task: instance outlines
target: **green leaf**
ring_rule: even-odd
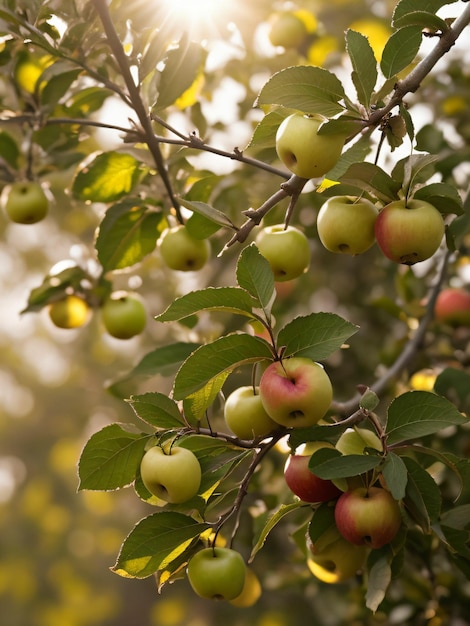
[[[438,375],[434,384],[434,389],[439,395],[447,397],[451,401],[458,406],[458,408],[467,413],[470,413],[470,374],[462,370],[450,367],[447,367]]]
[[[206,385],[186,398],[185,398],[183,403],[185,418],[191,424],[196,425],[204,419],[206,411],[212,404],[222,388],[230,372],[226,371],[210,380]]]
[[[174,384],[174,396],[175,400],[181,400],[191,395],[206,385],[214,378],[225,372],[231,372],[238,367],[252,363],[272,358],[272,353],[268,343],[260,338],[243,333],[224,336],[209,344],[200,347],[188,357],[177,373]]]
[[[190,210],[203,216],[218,226],[226,227],[234,229],[235,227],[233,223],[225,214],[206,203],[198,201],[191,201],[181,198],[179,198],[181,205]]]
[[[383,460],[381,456],[365,455],[342,455],[336,450],[328,448],[322,448],[315,452],[312,456],[309,462],[309,467],[312,472],[319,477],[326,480],[351,477],[359,475],[369,471],[377,467]]]
[[[105,272],[124,269],[138,263],[155,249],[158,233],[158,225],[161,220],[161,214],[143,204],[140,200],[132,199],[126,199],[108,209],[100,225],[95,245],[99,260]]]
[[[78,77],[83,70],[77,69],[75,65],[67,61],[59,61],[46,68],[41,77],[40,97],[42,104],[51,106],[52,107],[56,106],[60,99],[65,95],[72,84]]]
[[[417,54],[422,41],[422,31],[421,26],[406,26],[394,32],[387,42],[384,48],[380,65],[385,78],[390,78],[397,74],[413,61]]]
[[[282,122],[286,117],[286,111],[282,109],[276,109],[266,114],[256,127],[249,143],[246,148],[254,147],[259,148],[273,147],[275,144],[275,139],[277,130]]]
[[[256,105],[275,104],[309,114],[317,113],[328,117],[332,117],[344,111],[344,106],[338,103],[346,96],[343,87],[339,79],[332,73],[322,68],[311,66],[295,66],[284,69],[273,75],[263,87],[257,99]]]
[[[457,529],[441,524],[440,528],[444,536],[446,542],[451,551],[460,558],[470,561],[470,534],[468,530]]]
[[[463,215],[463,202],[455,186],[445,183],[439,182],[435,182],[420,188],[414,193],[413,197],[416,199],[420,199],[430,203],[442,213],[445,214],[450,214]]]
[[[450,509],[442,514],[440,520],[442,525],[453,528],[462,530],[470,527],[470,504],[464,504]]]
[[[393,13],[393,26],[398,26],[401,20],[402,20],[408,15],[417,11],[421,11],[429,13],[436,13],[439,9],[448,4],[451,4],[454,0],[400,0],[396,6]]]
[[[389,453],[386,457],[382,471],[384,477],[388,488],[392,494],[395,500],[402,500],[405,496],[408,477],[407,469],[405,464],[401,457],[393,453]]]
[[[151,392],[140,395],[132,396],[128,401],[137,416],[145,422],[157,428],[164,429],[168,429],[179,428],[185,426],[183,419],[176,403],[170,397],[158,392]]]
[[[352,78],[358,96],[359,102],[369,109],[371,98],[377,79],[378,74],[377,69],[377,62],[373,51],[366,36],[354,30],[348,29],[346,33],[346,48],[350,58],[353,67]]]
[[[189,41],[186,35],[181,38],[176,48],[172,48],[167,52],[167,56],[164,68],[163,68],[158,86],[158,96],[154,107],[155,111],[164,109],[175,102],[193,83],[202,69],[204,64],[205,54],[204,50],[200,44]]]
[[[209,528],[209,524],[198,523],[189,516],[177,512],[161,511],[141,520],[134,528],[124,542],[115,564],[112,569],[116,573],[125,577],[144,578],[164,569],[187,549],[200,534]]]
[[[89,281],[89,276],[81,267],[73,266],[63,270],[56,274],[50,274],[45,277],[43,282],[40,286],[33,289],[30,293],[26,307],[21,312],[22,314],[28,312],[37,312],[49,303],[64,297],[69,289],[73,291],[81,292],[81,286],[84,281]]]
[[[408,472],[408,479],[404,501],[405,506],[412,517],[425,533],[430,533],[430,524],[438,519],[441,507],[441,496],[439,488],[429,473],[420,466],[417,462],[412,459],[407,457],[402,457]]]
[[[80,200],[95,202],[114,202],[131,192],[143,174],[141,163],[131,155],[118,152],[107,152],[99,155],[89,164],[79,171],[73,183],[72,191],[75,197]]]
[[[239,258],[236,271],[238,285],[249,293],[255,299],[257,304],[264,312],[268,320],[271,308],[276,295],[275,290],[274,276],[268,261],[261,255],[255,244],[251,244],[242,251]]]
[[[411,391],[403,394],[394,399],[389,407],[386,431],[388,445],[394,445],[412,439],[423,437],[437,432],[442,429],[452,425],[460,425],[468,422],[468,418],[462,415],[453,404],[446,399],[433,393],[424,391]]]
[[[354,163],[364,162],[371,150],[371,146],[370,137],[366,134],[353,143],[353,145],[343,152],[335,166],[328,172],[328,180],[339,181]],[[329,126],[329,123],[324,125],[325,126]]]
[[[103,87],[87,87],[89,88],[82,89],[78,92],[73,94],[67,104],[67,111],[70,117],[85,117],[101,109],[105,100],[112,95],[112,91],[108,90]]]
[[[345,174],[341,176],[340,180],[354,185],[371,194],[383,202],[388,203],[399,198],[398,192],[401,188],[401,184],[386,173],[383,169],[376,165],[367,162],[355,163],[349,167]]]
[[[439,158],[435,155],[431,154],[414,154],[399,161],[392,170],[392,175],[395,180],[400,181],[403,188],[407,196],[412,195],[413,188],[420,186],[428,180],[435,173],[435,164]]]
[[[263,546],[269,534],[278,523],[287,515],[305,505],[300,502],[297,502],[285,505],[282,505],[269,517],[264,525],[257,534],[255,542],[249,558],[249,562],[253,561],[256,555]]]
[[[111,424],[94,434],[87,442],[82,452],[79,463],[79,476],[80,480],[79,489],[98,490],[114,490],[130,485],[134,480],[143,455],[148,436],[129,432],[117,424]]]
[[[173,301],[164,312],[156,316],[155,319],[160,322],[178,321],[203,310],[210,310],[230,313],[253,317],[253,301],[249,294],[244,290],[238,287],[211,287],[188,293]]]
[[[12,136],[8,132],[0,131],[0,157],[4,159],[12,168],[17,169],[18,165],[18,160],[20,153],[18,146],[16,142]]]
[[[358,327],[335,314],[320,312],[298,317],[287,324],[279,331],[277,345],[285,347],[285,356],[300,356],[309,358],[316,361],[325,359],[342,346],[346,340],[358,331]]]
[[[374,562],[368,573],[367,582],[367,590],[365,598],[367,607],[374,613],[375,613],[385,597],[388,588],[392,579],[392,572],[390,564],[388,560],[384,555]]]
[[[416,10],[399,17],[393,19],[393,27],[400,28],[407,26],[419,26],[422,28],[428,28],[432,31],[439,32],[439,31],[443,33],[447,31],[449,27],[445,20],[432,13],[425,11]]]

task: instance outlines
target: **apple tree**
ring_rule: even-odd
[[[397,2],[310,1],[301,3],[203,3],[167,2],[103,0],[1,1],[3,106],[0,135],[0,177],[5,220],[29,230],[48,220],[64,231],[73,216],[84,225],[81,253],[54,266],[31,291],[21,314],[46,314],[63,332],[108,333],[134,361],[126,373],[110,368],[106,390],[128,406],[129,424],[110,423],[90,435],[79,458],[79,490],[101,491],[131,489],[146,513],[124,539],[112,570],[124,578],[156,578],[158,591],[188,578],[198,596],[226,598],[226,610],[255,604],[261,593],[288,587],[318,604],[318,589],[346,591],[353,615],[366,621],[412,604],[410,623],[464,616],[470,576],[469,341],[470,143],[468,48],[470,4],[462,0],[401,0]],[[468,297],[449,298],[441,316],[435,304],[449,288]],[[420,600],[409,590],[420,579]],[[453,605],[448,597],[466,581]],[[326,498],[318,494],[318,485],[328,486]]]

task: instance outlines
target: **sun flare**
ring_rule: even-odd
[[[162,5],[165,20],[174,27],[177,25],[183,30],[199,36],[210,36],[225,26],[229,20],[228,10],[229,2],[222,0],[163,0]]]

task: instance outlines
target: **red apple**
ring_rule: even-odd
[[[310,455],[294,454],[289,456],[285,466],[284,473],[285,480],[290,490],[302,500],[306,502],[324,502],[329,501],[337,497],[342,493],[332,481],[322,479],[315,475],[309,468]],[[326,443],[322,446],[320,442],[316,448],[329,447]]]
[[[306,427],[314,425],[325,415],[332,401],[332,387],[329,377],[321,365],[305,357],[291,357],[280,361],[276,361],[269,365],[263,374],[260,381],[259,390],[263,405],[269,416],[277,423],[287,427]]]
[[[445,230],[443,218],[439,211],[430,203],[420,200],[411,200],[407,202],[400,200],[392,202],[383,208],[375,221],[375,234],[377,242],[385,256],[398,263],[412,265],[430,258],[440,246]]]
[[[435,305],[434,313],[436,320],[445,323],[456,326],[470,326],[470,292],[461,288],[446,288],[441,291],[438,296]]]
[[[400,507],[398,503],[387,490],[377,487],[360,487],[343,493],[337,501],[335,509],[335,519],[338,529],[345,539],[355,545],[367,545],[373,548],[379,548],[391,542],[397,534],[402,522]]]

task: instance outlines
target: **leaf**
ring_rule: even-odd
[[[387,79],[397,74],[413,61],[417,54],[421,44],[422,38],[422,31],[421,26],[406,26],[396,31],[389,39],[384,48],[380,64],[382,72]]]
[[[51,106],[51,108],[57,105],[59,101],[66,93],[75,80],[76,80],[82,71],[81,69],[77,69],[75,65],[67,61],[59,61],[47,67],[41,77],[40,97],[42,104]]]
[[[441,530],[444,536],[446,542],[451,551],[452,552],[459,557],[470,561],[470,534],[468,530],[458,529],[441,524]]]
[[[272,147],[275,145],[275,141],[277,130],[286,116],[286,112],[282,109],[276,109],[266,114],[256,127],[250,141],[246,147],[246,149],[253,147],[260,148]]]
[[[8,133],[0,130],[0,157],[5,160],[8,165],[17,170],[18,162],[20,151],[16,142],[12,136]]]
[[[285,347],[285,356],[301,356],[317,361],[325,359],[342,346],[345,341],[358,331],[358,327],[345,320],[336,314],[320,312],[298,317],[287,324],[279,331],[277,344]]]
[[[342,455],[336,450],[328,448],[322,448],[314,453],[309,462],[309,468],[314,474],[323,479],[328,480],[340,478],[345,478],[359,475],[369,471],[377,467],[382,461],[382,457],[373,455]]]
[[[30,293],[26,307],[20,312],[22,313],[38,311],[49,303],[65,296],[67,289],[71,288],[72,291],[81,291],[82,282],[90,280],[88,275],[81,267],[75,266],[67,268],[56,274],[50,274],[45,277],[43,282],[40,286],[33,289]]]
[[[375,613],[385,597],[388,588],[392,579],[392,572],[390,564],[388,560],[384,555],[374,562],[368,573],[367,582],[367,590],[365,598],[367,607],[374,613]]]
[[[240,255],[236,269],[236,273],[238,285],[249,293],[256,301],[259,307],[264,311],[267,318],[269,319],[271,307],[275,298],[275,289],[274,276],[268,261],[261,254],[254,243],[244,249]]]
[[[311,66],[294,66],[282,70],[273,75],[263,87],[256,101],[256,105],[275,104],[310,114],[317,113],[328,117],[332,117],[344,111],[344,106],[339,103],[345,96],[342,84],[334,74],[322,68]]]
[[[388,416],[386,429],[388,445],[394,445],[412,439],[423,437],[437,432],[442,429],[452,425],[466,424],[469,420],[459,412],[454,405],[444,398],[430,392],[422,391],[411,391],[403,394],[394,399],[388,408]]]
[[[405,496],[408,478],[407,469],[405,464],[401,457],[391,452],[386,457],[382,471],[382,473],[386,482],[387,486],[395,500],[402,500]]]
[[[267,342],[260,338],[243,333],[224,336],[209,344],[200,347],[188,357],[177,373],[174,384],[174,399],[182,400],[202,388],[214,378],[225,372],[230,372],[240,366],[272,358],[272,353]]]
[[[470,504],[466,504],[459,506],[455,507],[447,511],[442,514],[440,520],[442,525],[453,528],[462,530],[470,527]]]
[[[204,419],[206,411],[212,404],[222,388],[230,372],[226,371],[210,380],[206,385],[186,398],[183,402],[185,418],[189,423],[196,425]]]
[[[144,448],[149,436],[129,432],[117,424],[111,424],[94,434],[87,442],[82,452],[79,463],[79,476],[80,480],[79,489],[98,490],[114,490],[130,485],[134,480],[144,452]]]
[[[344,175],[353,164],[360,162],[364,162],[371,149],[370,137],[367,134],[362,136],[356,141],[348,149],[343,152],[335,166],[327,173],[330,180],[337,181]]]
[[[439,9],[448,4],[451,4],[454,0],[400,0],[396,6],[393,13],[393,25],[396,26],[408,15],[418,11],[422,11],[430,13],[436,13]]]
[[[430,203],[442,213],[445,214],[450,214],[463,215],[463,202],[455,186],[446,183],[436,182],[420,188],[414,193],[413,197],[416,199],[420,199]]]
[[[438,158],[435,154],[415,154],[399,161],[393,169],[392,174],[394,179],[400,181],[403,188],[407,196],[411,195],[413,188],[426,182],[435,173],[435,164]]]
[[[108,209],[100,225],[95,245],[99,260],[105,272],[124,269],[138,263],[155,249],[158,233],[158,225],[161,220],[161,214],[150,209],[138,200],[127,199]]]
[[[100,154],[89,164],[79,171],[73,183],[72,192],[77,199],[85,201],[110,203],[117,201],[122,197],[129,194],[138,182],[143,173],[141,163],[131,155],[118,152],[108,152]]]
[[[343,182],[348,182],[373,195],[383,202],[387,203],[398,199],[398,192],[401,188],[401,184],[388,175],[385,171],[375,164],[365,162],[363,163],[356,163],[350,166],[344,175],[339,178]]]
[[[248,562],[252,562],[259,551],[263,546],[269,534],[278,523],[287,515],[293,511],[297,510],[305,504],[300,502],[296,502],[286,505],[282,505],[269,517],[264,525],[258,533],[256,539],[256,541],[252,549]]]
[[[420,26],[422,29],[427,28],[435,32],[439,32],[443,33],[447,31],[449,27],[446,21],[433,13],[426,11],[416,10],[399,17],[393,19],[393,27],[400,28],[407,26]]]
[[[180,198],[179,199],[180,204],[191,211],[192,211],[203,216],[218,226],[227,227],[232,229],[236,228],[233,223],[225,214],[206,203],[198,201],[190,201],[186,199]]]
[[[156,316],[155,319],[160,322],[178,321],[203,310],[210,310],[230,313],[253,317],[253,301],[249,294],[243,289],[236,287],[210,287],[205,289],[191,292],[180,297],[173,301],[164,312]]]
[[[441,496],[439,488],[429,473],[420,466],[417,462],[412,459],[407,457],[402,457],[408,472],[408,479],[404,503],[408,511],[415,521],[423,530],[426,534],[430,532],[430,523],[437,521],[440,513],[441,503]]]
[[[128,401],[137,416],[145,422],[157,428],[168,429],[179,428],[185,426],[183,419],[176,403],[170,398],[162,393],[154,392],[151,392],[140,395],[132,396]]]
[[[470,413],[470,374],[462,370],[450,367],[446,367],[437,377],[434,384],[434,389],[439,395],[447,397],[451,401],[458,406],[458,408],[467,413]]]
[[[111,569],[116,573],[125,577],[144,578],[164,569],[190,546],[194,540],[210,527],[207,523],[198,523],[190,517],[178,512],[161,511],[142,519],[134,528],[123,543],[115,565]]]
[[[348,29],[346,33],[346,48],[350,58],[353,67],[352,78],[358,96],[359,102],[369,109],[371,98],[377,79],[378,74],[377,69],[377,62],[373,51],[366,36],[354,30]]]

